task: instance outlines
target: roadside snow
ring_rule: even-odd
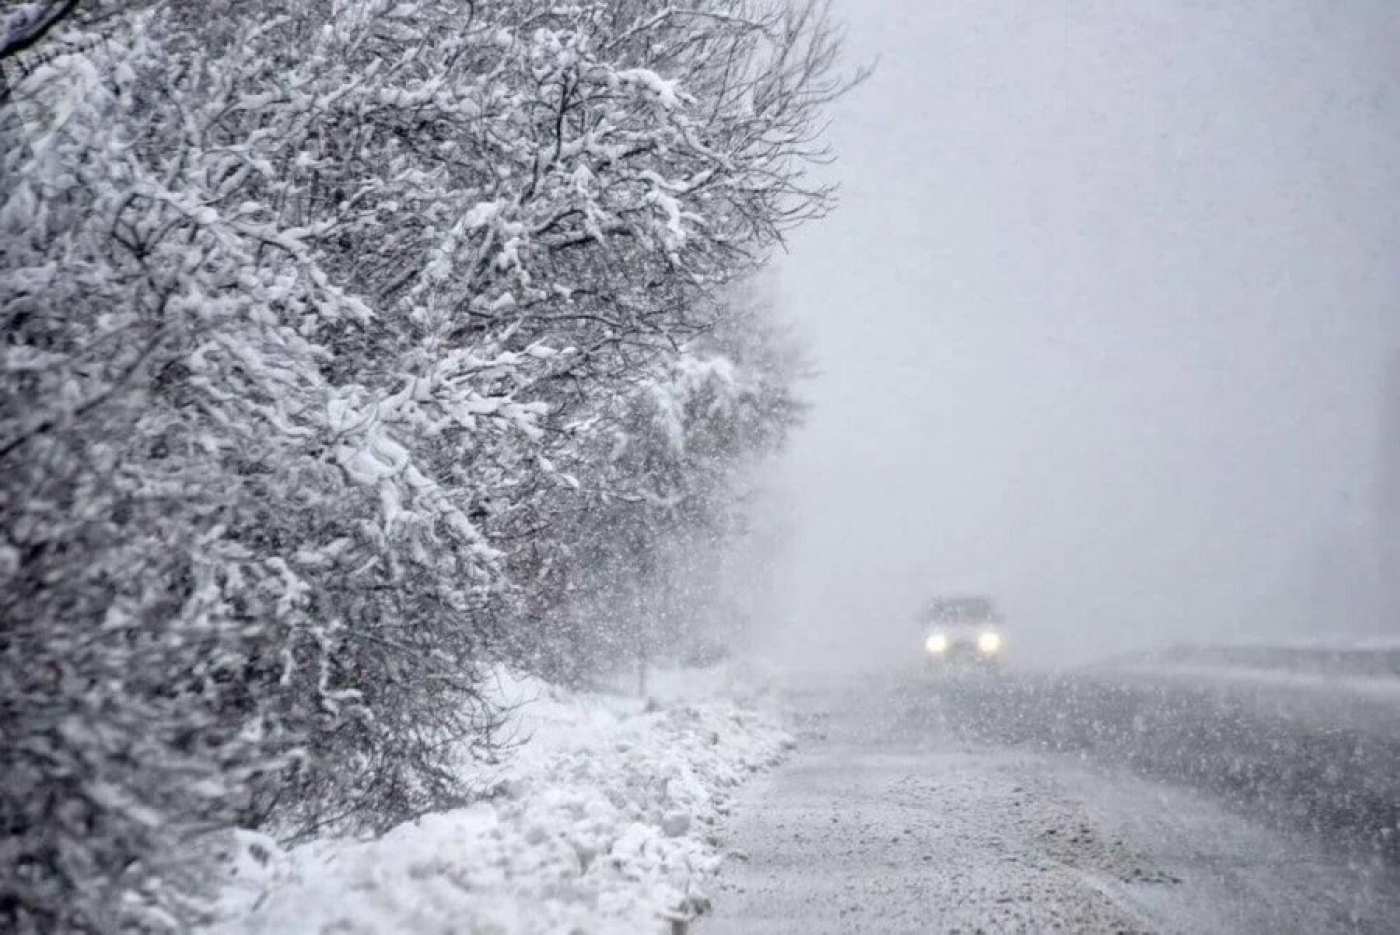
[[[749,775],[776,762],[792,742],[761,704],[736,697],[726,679],[712,674],[672,674],[659,682],[652,701],[566,692],[535,680],[499,673],[501,698],[519,705],[515,728],[523,743],[507,763],[473,776],[493,797],[472,807],[431,815],[372,840],[323,839],[284,851],[259,834],[239,833],[230,857],[230,876],[211,935],[251,935],[255,933],[531,933],[664,933],[708,907],[705,888],[721,859],[711,836],[734,791]]]
[[[1316,692],[1325,692],[1364,696],[1400,702],[1400,678],[1371,677],[1219,665],[1186,664],[1166,666],[1125,666],[1114,670],[1123,674],[1156,677],[1166,676],[1197,681],[1243,685],[1250,684]]]

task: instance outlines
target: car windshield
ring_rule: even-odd
[[[994,623],[999,619],[989,598],[981,597],[955,597],[953,598],[935,598],[924,607],[921,617],[922,623],[938,626],[968,626]]]

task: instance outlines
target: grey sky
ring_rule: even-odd
[[[854,61],[880,59],[876,75],[838,108],[832,129],[843,207],[794,238],[779,279],[784,305],[808,333],[821,375],[810,388],[812,419],[789,453],[778,482],[793,534],[779,589],[787,623],[844,652],[906,636],[912,607],[929,592],[986,588],[1001,596],[1023,647],[1110,651],[1128,640],[1297,631],[1318,612],[1305,601],[1342,600],[1348,629],[1374,629],[1366,595],[1375,540],[1375,472],[1381,368],[1400,339],[1400,5],[1388,2],[1159,2],[838,1]]]

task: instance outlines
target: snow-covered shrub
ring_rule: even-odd
[[[536,654],[546,654],[556,676],[577,678],[623,660],[645,680],[645,669],[654,660],[701,662],[717,660],[736,639],[739,621],[724,601],[723,557],[744,534],[753,481],[751,469],[780,445],[800,417],[801,407],[793,392],[803,361],[790,336],[772,318],[771,309],[748,287],[730,292],[724,314],[706,337],[689,342],[682,354],[660,358],[617,396],[596,401],[583,444],[558,457],[558,470],[583,479],[579,490],[561,489],[537,509],[552,517],[550,537],[530,543],[553,587],[536,589],[531,598],[546,605],[540,616],[552,626],[531,644]]]
[[[16,930],[174,928],[196,910],[192,877],[170,859],[190,835],[231,822],[303,832],[342,822],[380,828],[471,794],[452,765],[463,747],[490,750],[499,712],[479,691],[480,659],[599,660],[622,639],[643,659],[656,642],[643,605],[611,627],[553,626],[574,611],[657,584],[668,541],[718,539],[738,464],[771,448],[792,416],[789,386],[764,375],[770,341],[726,286],[754,271],[785,226],[824,210],[830,192],[802,174],[818,109],[834,94],[831,33],[818,6],[703,0],[682,10],[650,0],[602,0],[546,7],[530,2],[327,0],[290,6],[256,1],[154,6],[106,23],[100,42],[48,39],[3,100],[0,163],[0,705],[5,710],[3,821],[7,867],[0,923]]]

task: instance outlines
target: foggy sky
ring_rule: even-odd
[[[808,337],[820,376],[806,389],[814,409],[774,481],[789,537],[777,588],[787,640],[843,654],[910,641],[914,608],[929,593],[987,591],[1001,599],[1022,657],[1070,659],[1146,641],[1385,631],[1375,605],[1381,370],[1400,342],[1400,5],[1387,2],[1142,2],[838,1],[852,63],[879,59],[875,76],[837,107],[831,129],[843,206],[793,237],[779,274],[782,305]]]

